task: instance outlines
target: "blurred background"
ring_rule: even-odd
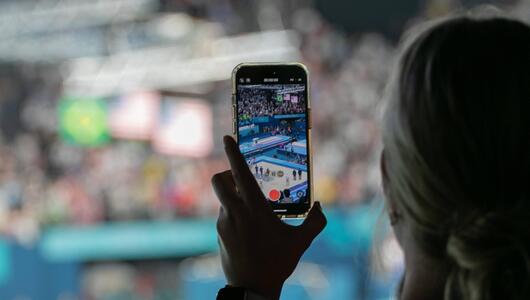
[[[378,159],[380,149],[377,113],[382,90],[396,56],[396,46],[403,31],[421,21],[448,14],[453,10],[494,3],[524,19],[530,19],[529,1],[387,0],[356,1],[322,0],[279,0],[257,1],[228,0],[0,0],[0,299],[32,300],[37,299],[214,299],[217,290],[225,284],[217,255],[215,220],[219,205],[210,187],[210,176],[228,167],[222,152],[221,137],[231,131],[230,78],[232,67],[243,61],[301,61],[310,69],[314,127],[314,170],[316,199],[322,202],[330,223],[306,254],[294,275],[288,280],[281,299],[391,299],[403,268],[401,253],[381,213],[382,200],[379,188]]]

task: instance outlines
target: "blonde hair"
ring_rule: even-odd
[[[413,224],[413,238],[425,253],[450,265],[450,273],[445,286],[445,299],[530,299],[530,36],[530,27],[518,21],[492,14],[485,16],[458,15],[424,25],[403,43],[404,48],[394,74],[387,87],[383,134],[385,169],[383,173],[387,195],[404,217]]]

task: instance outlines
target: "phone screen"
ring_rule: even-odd
[[[307,75],[304,69],[298,66],[287,66],[259,66],[247,67],[237,72],[236,81],[236,103],[235,107],[237,136],[240,150],[244,156],[251,171],[264,194],[276,213],[288,215],[305,213],[309,207],[310,191],[310,161],[308,145],[310,130],[308,121],[309,111],[307,84]]]

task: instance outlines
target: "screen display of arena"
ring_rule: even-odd
[[[308,138],[306,84],[238,84],[237,89],[237,122],[239,147],[265,196],[273,206],[275,212],[282,211],[281,207],[296,204],[308,203],[309,195],[308,181],[309,173],[307,142]]]

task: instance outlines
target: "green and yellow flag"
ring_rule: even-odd
[[[64,97],[59,102],[58,108],[59,126],[59,133],[62,139],[70,143],[82,146],[93,147],[101,146],[109,141],[110,137],[107,122],[107,104],[105,100],[100,98]]]

